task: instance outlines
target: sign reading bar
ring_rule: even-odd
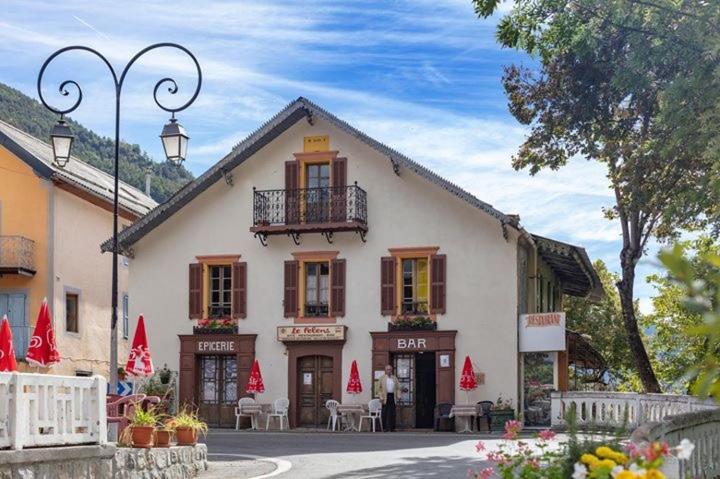
[[[565,312],[551,312],[547,313],[521,314],[519,320],[519,342],[520,352],[564,351],[566,349]]]
[[[207,340],[205,341],[197,341],[196,346],[197,352],[220,353],[231,353],[236,352],[235,341],[229,340]]]
[[[344,340],[346,327],[341,325],[326,325],[321,326],[281,326],[277,328],[277,337],[279,341],[317,341],[340,340]]]

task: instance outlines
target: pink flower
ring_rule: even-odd
[[[485,445],[482,441],[478,441],[478,442],[475,447],[477,452],[485,451],[486,449]]]
[[[497,463],[503,463],[506,461],[505,460],[504,456],[500,453],[495,451],[492,451],[488,453],[486,457],[489,461]]]
[[[493,475],[494,471],[495,470],[491,467],[486,467],[480,471],[479,478],[480,479],[488,479]]]
[[[505,433],[502,437],[507,440],[511,440],[517,438],[519,433],[522,429],[522,424],[517,420],[510,420],[505,423]]]
[[[556,437],[556,433],[549,429],[541,430],[538,434],[539,439],[543,441],[550,441]]]

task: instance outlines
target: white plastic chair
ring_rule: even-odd
[[[371,422],[372,426],[372,431],[376,433],[376,419],[380,426],[381,431],[383,431],[382,419],[381,415],[382,411],[382,404],[380,399],[371,399],[368,404],[368,414],[360,417],[359,427],[359,431],[363,430],[362,429],[363,419],[367,419]]]
[[[274,400],[273,405],[272,412],[267,415],[266,426],[266,431],[269,429],[270,419],[274,417],[279,418],[280,424],[280,430],[283,430],[283,418],[288,424],[288,429],[289,427],[288,411],[289,405],[289,399],[285,398],[281,398]]]
[[[330,429],[332,425],[332,430],[335,431],[337,426],[341,426],[338,423],[339,415],[337,409],[339,402],[336,400],[331,399],[326,401],[325,406],[329,411],[330,415],[329,414],[327,429]]]
[[[250,417],[251,423],[251,429],[257,430],[256,417],[256,413],[247,413],[243,412],[243,405],[253,405],[257,402],[252,398],[248,397],[244,397],[238,400],[238,405],[235,409],[236,423],[236,430],[239,430],[239,425],[240,417]]]

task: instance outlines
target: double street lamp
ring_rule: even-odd
[[[81,103],[83,94],[79,84],[72,80],[66,80],[59,85],[59,92],[64,96],[69,96],[68,85],[73,85],[77,95],[76,103],[65,109],[52,107],[44,99],[41,86],[44,73],[49,64],[59,55],[68,51],[84,51],[94,54],[108,67],[114,83],[115,91],[115,125],[114,170],[112,255],[111,330],[110,365],[110,376],[111,392],[117,391],[117,371],[118,358],[117,345],[118,271],[118,233],[119,185],[120,103],[122,88],[129,69],[141,56],[152,50],[165,47],[178,49],[185,53],[192,59],[197,71],[197,84],[193,95],[187,102],[176,108],[167,107],[158,100],[158,91],[162,85],[168,85],[168,92],[175,95],[178,90],[177,81],[168,77],[163,78],[156,83],[153,93],[155,102],[159,108],[172,114],[170,120],[164,127],[160,136],[167,160],[178,166],[185,160],[189,138],[184,128],[176,120],[175,113],[184,110],[192,104],[198,96],[202,82],[202,74],[200,66],[196,58],[187,48],[175,43],[158,43],[147,47],[136,54],[128,63],[119,76],[108,60],[96,50],[85,46],[69,46],[56,51],[45,61],[40,70],[37,81],[38,95],[43,105],[51,111],[60,115],[59,121],[53,128],[51,134],[54,162],[60,168],[66,167],[70,160],[74,135],[64,119],[65,115],[75,110]]]

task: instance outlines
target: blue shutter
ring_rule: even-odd
[[[29,327],[26,315],[26,294],[13,293],[15,294],[0,294],[0,318],[7,313],[11,328],[16,356],[19,360],[25,358],[28,346],[29,336]]]

